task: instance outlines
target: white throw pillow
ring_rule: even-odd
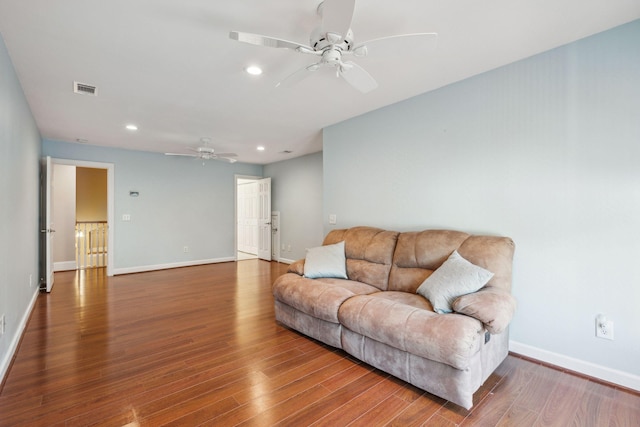
[[[307,250],[304,267],[304,277],[313,279],[318,278],[338,278],[347,279],[346,268],[345,241],[339,243],[312,248]]]
[[[494,273],[483,268],[473,264],[459,255],[458,251],[454,251],[445,262],[428,277],[419,287],[416,292],[428,299],[431,303],[435,312],[442,314],[452,312],[451,303],[460,296],[475,292],[480,289],[493,277]]]

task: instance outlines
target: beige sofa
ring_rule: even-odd
[[[515,309],[515,301],[510,292],[514,243],[507,237],[479,236],[456,231],[434,230],[401,233],[368,227],[355,227],[349,229],[333,230],[326,236],[323,246],[344,241],[347,279],[335,278],[305,278],[304,259],[291,264],[287,273],[277,278],[273,285],[276,319],[284,325],[332,346],[336,347],[373,366],[467,409],[473,407],[473,394],[508,355],[508,326]],[[455,252],[470,262],[493,273],[493,277],[478,291],[458,297],[452,302],[453,313],[437,314],[428,299],[416,293],[419,286]]]

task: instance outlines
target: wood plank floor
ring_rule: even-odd
[[[355,360],[344,353],[281,326],[275,322],[270,284],[288,266],[256,260],[249,260],[105,278],[100,270],[57,273],[52,294],[39,295],[15,358],[0,393],[0,425],[57,426],[155,426],[164,425],[347,426],[422,426],[535,426],[640,426],[640,396],[510,355],[474,396],[475,407],[469,412]]]

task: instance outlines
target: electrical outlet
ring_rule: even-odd
[[[0,317],[0,335],[3,335],[5,332],[5,316],[3,313]]]
[[[290,243],[287,247],[287,251],[290,252],[291,252],[291,247]]]
[[[186,253],[190,252],[189,251],[189,247],[188,246],[184,246],[183,248],[183,252]]]
[[[599,314],[596,318],[596,337],[610,340],[614,340],[614,325],[613,321],[608,319],[605,315]]]

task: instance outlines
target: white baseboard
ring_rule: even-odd
[[[29,304],[20,321],[6,353],[0,361],[0,385],[4,380],[5,376],[9,368],[14,355],[27,324],[29,318],[39,294],[39,291],[36,289]]]
[[[291,264],[296,261],[294,260],[283,258],[279,258],[277,261],[281,263],[287,264]]]
[[[563,368],[624,387],[638,391],[640,391],[640,376],[634,375],[627,372],[617,370],[585,361],[524,344],[510,340],[509,347],[509,351],[534,359]]]
[[[61,271],[77,270],[77,265],[76,261],[65,261],[61,262],[55,262],[54,265],[54,272]]]
[[[172,263],[142,266],[119,268],[114,269],[114,275],[118,275],[136,273],[152,271],[175,268],[193,266],[216,263],[231,262],[236,261],[235,257],[226,257],[222,258],[201,260],[196,260]]]

